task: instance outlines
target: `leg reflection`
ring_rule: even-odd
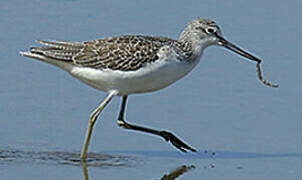
[[[173,171],[168,174],[166,174],[159,180],[174,180],[179,177],[183,174],[196,167],[193,165],[188,166],[184,165],[181,166],[177,168]]]
[[[171,172],[162,176],[160,179],[156,179],[159,180],[174,180],[190,170],[195,168],[195,166],[193,165],[188,166],[184,165],[182,165]],[[87,165],[86,161],[82,161],[82,167],[84,180],[89,180],[88,169],[88,163]]]
[[[87,164],[85,161],[82,161],[82,167],[84,180],[89,180],[89,178]]]

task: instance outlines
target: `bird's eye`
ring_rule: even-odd
[[[216,29],[212,28],[213,27],[209,27],[205,29],[206,31],[206,33],[211,34],[212,34],[216,32]]]

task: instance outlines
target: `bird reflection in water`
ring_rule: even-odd
[[[184,165],[183,165],[177,168],[173,171],[168,174],[166,174],[159,180],[174,180],[190,170],[196,167],[193,165],[188,166]]]
[[[15,164],[22,163],[26,163],[53,164],[68,165],[77,166],[81,166],[82,168],[84,180],[88,180],[89,178],[88,167],[102,168],[119,167],[136,167],[139,161],[136,157],[132,156],[121,155],[113,154],[109,154],[89,153],[85,161],[80,159],[78,153],[62,152],[38,152],[34,151],[12,150],[13,149],[7,150],[0,150],[0,164],[3,163],[5,164],[10,163]],[[183,165],[178,167],[171,172],[163,175],[162,177],[159,175],[160,178],[155,178],[152,180],[174,180],[190,170],[195,168],[195,165],[186,166],[188,165]]]
[[[171,172],[167,174],[165,174],[159,179],[153,179],[156,180],[174,180],[190,170],[195,168],[195,166],[193,165],[188,166],[184,165],[182,165]],[[83,171],[84,180],[89,180],[88,167],[89,166],[85,161],[81,162],[83,163],[82,167]]]

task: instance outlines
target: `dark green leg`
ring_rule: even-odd
[[[197,151],[186,144],[174,135],[171,133],[167,131],[161,131],[148,128],[131,124],[127,123],[124,119],[124,112],[126,107],[127,97],[128,96],[123,96],[122,99],[121,109],[119,115],[117,123],[120,127],[131,130],[139,131],[152,134],[159,136],[160,136],[166,140],[166,141],[170,141],[176,148],[183,152],[186,152],[186,150],[189,150],[193,152],[195,152]]]

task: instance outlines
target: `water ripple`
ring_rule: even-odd
[[[87,157],[86,162],[81,161],[79,153],[61,152],[37,152],[33,151],[11,150],[0,150],[0,163],[26,163],[30,162],[50,164],[73,165],[78,166],[82,166],[84,162],[85,166],[102,167],[114,167],[129,166],[133,166],[138,161],[136,157],[124,155],[116,155],[96,153],[89,153]]]

